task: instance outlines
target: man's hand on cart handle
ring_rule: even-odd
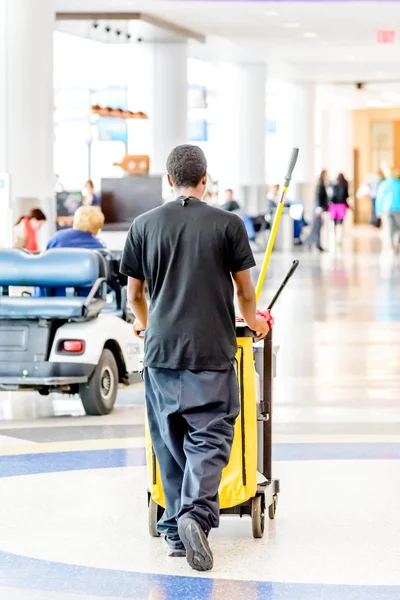
[[[259,341],[266,337],[266,336],[269,332],[271,328],[269,323],[263,317],[257,316],[256,319],[255,325],[253,329],[254,333],[255,331],[254,339]]]
[[[260,340],[266,337],[272,327],[273,321],[270,311],[268,310],[264,312],[258,310],[256,318],[256,325],[254,329],[255,333],[256,333],[255,338],[256,340]]]
[[[145,330],[147,328],[137,319],[136,318],[133,325],[133,329],[135,336],[141,339],[143,339]]]
[[[257,311],[256,315],[261,317],[269,323],[270,329],[272,329],[273,323],[273,318],[270,309],[267,309],[264,311],[257,310]]]
[[[273,322],[271,312],[268,308],[266,311],[261,311],[257,310],[255,322],[251,328],[255,333],[254,339],[259,340],[264,339],[269,332],[272,328]],[[243,317],[237,317],[236,320],[239,321],[244,321]]]

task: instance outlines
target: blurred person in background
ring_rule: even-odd
[[[98,207],[88,206],[82,206],[76,212],[74,216],[73,227],[60,230],[53,235],[46,246],[46,250],[57,248],[69,248],[104,249],[104,244],[96,237],[101,230],[104,224],[104,215]],[[38,287],[34,290],[34,296],[65,296],[67,293],[66,287],[56,287],[47,289]],[[83,292],[84,295],[88,293]]]
[[[302,237],[302,232],[304,227],[309,226],[304,216],[304,208],[303,203],[299,202],[292,202],[289,208],[289,214],[293,221],[294,245],[298,246],[303,244]]]
[[[58,174],[56,174],[55,177],[56,181],[55,185],[55,189],[56,193],[59,193],[65,191],[65,187],[64,186],[60,180],[60,178]]]
[[[221,205],[221,209],[225,210],[229,212],[233,212],[240,211],[241,207],[239,203],[234,199],[233,190],[231,189],[226,189],[224,193],[225,195],[225,202]]]
[[[83,198],[82,205],[85,206],[101,206],[101,200],[100,196],[96,195],[94,186],[93,181],[89,179],[85,183],[82,189],[82,194]]]
[[[104,244],[96,237],[102,229],[104,225],[104,215],[98,206],[82,206],[75,212],[72,228],[63,229],[54,234],[48,243],[46,249],[59,248],[77,248],[100,249],[104,249]]]
[[[381,219],[377,217],[376,212],[376,202],[379,186],[383,179],[383,173],[380,168],[377,173],[374,173],[370,175],[367,182],[368,188],[368,194],[371,200],[371,211],[370,224],[378,228],[381,226]]]
[[[233,190],[228,188],[225,192],[225,201],[220,207],[221,209],[238,215],[243,221],[250,241],[254,242],[256,238],[256,234],[254,226],[252,217],[246,214],[244,208],[243,210],[241,206],[238,201],[234,200]]]
[[[397,253],[399,248],[400,234],[400,180],[398,179],[399,173],[397,169],[391,169],[389,172],[388,177],[381,182],[379,186],[376,201],[376,213],[378,218],[384,216],[387,218],[391,247]]]
[[[266,198],[267,210],[266,209],[265,219],[267,223],[271,225],[273,220],[273,217],[280,200],[280,187],[279,183],[269,187]]]
[[[33,252],[37,252],[39,249],[37,237],[38,232],[46,220],[46,215],[38,208],[34,208],[26,215],[21,216],[14,226],[14,234],[15,238],[14,247],[24,249]]]
[[[279,203],[280,199],[280,185],[278,184],[274,184],[276,185],[271,186],[267,194],[267,200],[268,208],[271,212],[272,211],[276,208]]]
[[[329,184],[329,178],[327,170],[322,170],[318,182],[316,190],[316,197],[314,210],[314,214],[311,232],[305,242],[305,243],[310,249],[315,245],[320,252],[325,252],[321,245],[321,231],[323,223],[322,218],[322,214],[328,210],[329,203],[327,187]]]
[[[329,206],[329,214],[334,226],[334,233],[335,243],[341,244],[343,239],[343,222],[345,218],[347,210],[349,207],[348,201],[349,195],[349,187],[348,182],[342,173],[340,173],[332,187],[332,195]]]

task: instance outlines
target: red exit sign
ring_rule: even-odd
[[[396,31],[394,30],[378,30],[377,33],[377,42],[380,44],[394,44],[396,41]]]

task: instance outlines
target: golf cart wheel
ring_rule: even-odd
[[[149,532],[150,536],[156,538],[161,536],[157,529],[157,525],[163,514],[165,510],[160,506],[150,497],[148,509],[148,522]]]
[[[113,354],[109,349],[104,349],[100,358],[100,360],[88,382],[80,385],[79,391],[83,406],[87,415],[98,416],[108,414],[112,411],[115,403],[118,389],[119,377],[117,364]]]
[[[273,502],[268,508],[269,517],[271,520],[275,519],[276,510],[277,510],[278,497],[279,496],[275,495],[273,497]]]
[[[264,533],[265,518],[264,511],[264,499],[262,495],[256,495],[252,500],[252,507],[251,511],[252,523],[252,529],[253,537],[257,539],[261,539],[263,537]]]

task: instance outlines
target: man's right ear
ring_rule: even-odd
[[[173,182],[169,174],[167,174],[168,183],[171,188],[175,187],[174,186]]]

